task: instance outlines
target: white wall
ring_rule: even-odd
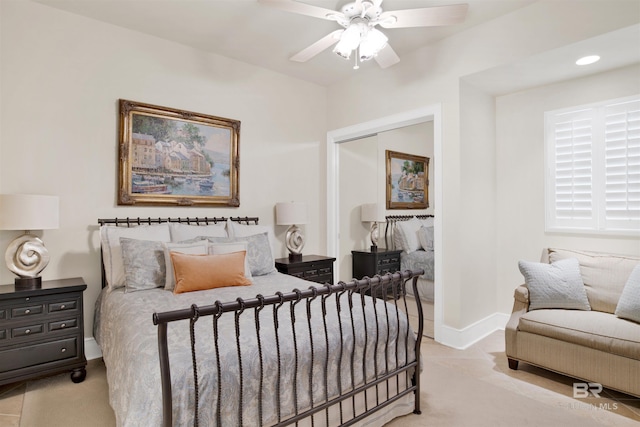
[[[545,232],[544,153],[544,112],[574,106],[623,97],[640,93],[640,64],[588,77],[541,87],[496,98],[497,124],[497,220],[498,296],[498,310],[505,312],[511,309],[513,289],[524,281],[516,265],[519,259],[538,261],[543,247],[555,247],[609,252],[640,256],[640,238],[601,235],[550,233]]]
[[[378,157],[378,136],[369,137],[346,142],[339,145],[340,162],[339,167],[339,228],[340,232],[339,247],[339,252],[337,256],[338,280],[348,281],[353,277],[351,250],[363,250],[371,245],[369,238],[369,225],[361,222],[361,205],[367,203],[376,203],[378,195],[377,181],[379,172]]]
[[[326,90],[321,87],[239,62],[27,1],[1,0],[0,5],[0,78],[2,116],[0,123],[0,192],[60,195],[60,228],[40,233],[51,254],[51,262],[43,274],[44,280],[82,275],[89,286],[84,296],[86,335],[92,336],[93,306],[100,289],[98,218],[149,216],[202,216],[257,215],[266,226],[274,224],[274,203],[289,200],[306,201],[309,205],[309,222],[304,227],[307,253],[324,253],[326,249],[325,210],[325,150],[321,145],[326,136]],[[116,207],[118,122],[117,103],[120,98],[240,120],[240,208]],[[286,256],[286,249],[282,243],[287,227],[276,226],[279,256]],[[0,235],[0,247],[4,248],[19,233],[3,231]],[[3,264],[0,268],[0,283],[11,283],[14,277]]]
[[[462,244],[459,249],[461,257],[466,261],[460,273],[461,283],[470,285],[464,287],[464,294],[460,306],[461,313],[479,319],[485,318],[496,311],[495,293],[496,285],[496,256],[495,252],[496,206],[495,110],[494,98],[486,94],[481,90],[461,80],[460,85],[460,131],[462,155],[460,161],[460,208],[464,214],[460,217],[459,231]],[[446,299],[448,289],[445,285],[442,289]],[[474,286],[480,279],[482,286]]]
[[[397,113],[437,104],[442,105],[442,206],[437,206],[437,215],[441,217],[443,250],[442,287],[444,291],[444,324],[458,330],[462,330],[483,319],[488,310],[477,306],[476,299],[479,294],[495,299],[497,272],[495,267],[485,267],[491,274],[477,274],[469,278],[465,272],[478,265],[477,252],[483,250],[483,258],[494,266],[503,262],[497,255],[495,241],[497,220],[490,221],[486,227],[477,220],[485,214],[476,207],[468,205],[468,198],[473,198],[475,189],[495,186],[495,173],[487,173],[487,164],[474,158],[479,151],[483,157],[496,150],[495,142],[484,138],[476,141],[472,134],[460,129],[469,124],[461,119],[461,101],[469,95],[461,85],[461,79],[465,76],[637,23],[640,15],[640,3],[627,1],[567,1],[541,1],[403,56],[400,63],[383,71],[370,64],[361,67],[353,78],[329,87],[328,129],[338,129]],[[477,101],[482,103],[481,95],[477,94]]]

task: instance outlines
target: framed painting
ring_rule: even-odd
[[[428,178],[429,158],[387,150],[386,151],[386,209],[425,209],[429,207],[428,186]]]
[[[239,143],[240,121],[125,100],[120,100],[119,180],[118,205],[207,206],[239,206]]]

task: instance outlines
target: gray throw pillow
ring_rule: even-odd
[[[274,259],[272,254],[267,231],[259,234],[237,237],[222,237],[200,236],[199,239],[207,240],[212,243],[247,242],[247,256],[252,276],[258,276],[268,274],[276,271]]]
[[[618,317],[640,323],[640,264],[634,268],[627,281],[624,287],[615,311],[615,315]]]
[[[124,238],[120,237],[120,243],[122,250],[123,261],[125,276],[125,292],[131,292],[152,289],[165,286],[166,267],[164,256],[164,246],[163,242],[152,241]]]
[[[569,258],[550,264],[519,261],[519,268],[525,279],[525,283],[530,293],[530,303],[529,310],[544,309],[568,309],[587,310],[591,309],[581,275],[578,260],[574,258]]]

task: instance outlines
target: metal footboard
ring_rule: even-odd
[[[330,425],[329,412],[339,410],[339,424],[334,420],[333,425],[348,426],[391,404],[409,393],[415,393],[414,413],[420,414],[420,350],[423,328],[423,314],[420,298],[412,299],[410,303],[417,305],[417,325],[411,338],[409,325],[400,337],[400,312],[407,313],[406,285],[412,279],[413,292],[417,294],[417,280],[424,270],[399,272],[332,285],[316,285],[304,290],[295,289],[291,292],[245,299],[202,306],[193,305],[186,309],[153,314],[153,323],[158,326],[158,346],[161,372],[163,407],[163,426],[173,426],[171,367],[167,334],[169,324],[176,321],[189,320],[192,366],[194,390],[187,391],[193,394],[194,405],[193,426],[199,426],[199,406],[200,392],[198,380],[202,373],[198,371],[197,360],[203,356],[196,351],[196,323],[205,318],[212,322],[216,366],[211,368],[217,371],[217,400],[215,408],[215,418],[218,426],[228,425],[221,407],[223,398],[222,373],[227,363],[221,359],[220,346],[235,345],[235,363],[239,363],[239,390],[238,425],[256,425],[256,420],[243,421],[243,386],[248,379],[243,377],[243,363],[247,363],[241,342],[240,319],[252,315],[254,326],[251,335],[255,335],[259,361],[258,425],[286,426],[307,419],[314,425],[314,416],[324,418],[326,425]],[[336,311],[340,337],[338,368],[347,362],[350,366],[349,378],[342,378],[341,368],[329,373],[329,331],[327,324],[329,304],[333,304]],[[265,343],[260,330],[264,323],[264,310],[271,310],[269,320],[274,325],[277,369],[268,370],[263,366]],[[263,385],[268,382],[276,384],[275,393],[277,420],[263,420]],[[236,343],[220,343],[218,326],[222,319],[234,320]],[[298,387],[299,372],[298,359],[303,352],[310,353],[312,363],[308,376],[301,383],[309,385],[308,390]],[[343,345],[343,334],[351,333],[354,338],[356,330],[365,330],[365,344],[359,356],[355,343],[351,346]],[[283,366],[280,351],[283,340],[293,341],[294,356],[293,365]],[[365,306],[373,301],[366,295],[386,300],[391,304],[372,304],[375,315],[375,327],[368,328]],[[280,398],[283,387],[293,388],[293,401],[286,406]],[[323,370],[320,380],[314,378],[313,359],[322,362]],[[283,384],[281,372],[286,369],[293,369],[293,383]],[[301,336],[297,331],[303,331],[308,337],[309,348],[300,346],[296,340]],[[292,334],[278,333],[283,321],[291,322]],[[312,328],[312,316],[322,316],[322,328]],[[364,410],[356,414],[356,398],[364,396]],[[368,343],[372,343],[375,360],[366,361]],[[296,307],[302,310],[306,306],[306,318],[296,318]],[[308,398],[309,407],[298,408],[300,397]],[[377,350],[381,346],[386,356],[384,361],[378,361]],[[375,374],[367,374],[367,362],[373,362]],[[330,384],[337,382],[338,394],[329,392]],[[361,311],[363,324],[354,319],[354,313]],[[359,367],[357,357],[362,357],[362,372],[355,372]],[[397,330],[397,339],[390,339],[390,330]],[[395,355],[395,364],[389,362],[389,354]],[[321,390],[321,399],[313,393]],[[411,360],[409,353],[415,353],[415,358]],[[351,386],[342,387],[346,380]],[[355,380],[361,373],[362,381]],[[385,367],[378,369],[379,364]]]

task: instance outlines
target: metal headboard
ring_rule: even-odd
[[[99,226],[133,227],[141,225],[148,225],[164,223],[180,223],[190,225],[203,226],[220,223],[224,223],[228,220],[242,224],[251,225],[257,225],[259,221],[259,217],[220,217],[170,218],[153,218],[149,217],[145,218],[128,218],[98,219]],[[101,273],[102,288],[106,287],[106,278],[102,250],[102,246],[100,249]]]
[[[205,217],[201,218],[197,217],[193,218],[154,218],[150,217],[146,218],[128,218],[98,219],[99,226],[107,225],[122,226],[130,227],[140,225],[147,225],[165,223],[182,223],[190,225],[207,225],[220,223],[229,220],[243,224],[251,224],[258,225],[259,217]]]
[[[431,214],[426,214],[422,215],[389,215],[385,217],[386,221],[385,234],[385,244],[387,248],[396,249],[395,246],[393,236],[395,232],[395,226],[397,222],[405,221],[409,220],[414,217],[421,219],[433,218],[435,216]],[[389,239],[391,242],[391,247],[389,244]]]

